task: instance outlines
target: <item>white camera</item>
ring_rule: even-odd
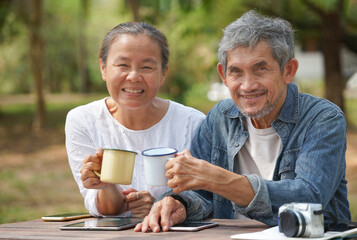
[[[278,217],[279,221],[279,231],[284,233],[288,237],[308,237],[306,238],[322,237],[324,234],[324,220],[322,206],[321,204],[303,203],[290,203],[282,205],[279,209]]]

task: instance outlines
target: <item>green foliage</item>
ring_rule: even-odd
[[[329,12],[334,10],[336,7],[336,5],[342,0],[315,0],[313,1],[309,1],[311,2],[316,6],[321,9],[325,12]]]
[[[45,52],[44,59],[43,80],[45,91],[54,92],[66,92],[70,91],[75,92],[79,91],[81,82],[78,67],[78,32],[81,27],[78,15],[80,11],[79,1],[65,0],[63,1],[43,1],[42,29],[41,33],[44,40]],[[13,1],[11,7],[7,8],[8,13],[3,26],[0,23],[0,33],[3,33],[5,40],[0,42],[0,94],[9,93],[28,93],[34,91],[33,79],[30,67],[30,62],[28,56],[28,36],[27,29],[23,23],[24,13],[22,1]],[[100,44],[106,33],[109,30],[120,22],[129,20],[128,13],[120,19],[118,16],[118,8],[114,8],[116,1],[111,0],[104,3],[97,2],[92,8],[98,11],[93,11],[86,30],[88,40],[87,44],[88,52],[88,57],[87,62],[89,66],[90,76],[92,80],[92,91],[106,91],[105,85],[101,78],[99,69],[98,52]],[[12,29],[17,34],[12,34],[8,29]]]
[[[209,101],[207,97],[207,93],[210,89],[210,85],[206,83],[200,82],[202,83],[197,83],[195,84],[186,92],[185,97],[185,104],[194,108],[198,109],[204,113],[207,114],[217,102],[213,102]]]
[[[72,26],[78,25],[78,20],[76,17],[78,6],[75,5],[70,7],[68,1],[47,1],[45,6],[47,10],[46,13],[46,21],[43,27],[43,36],[46,41],[45,61],[44,72],[44,82],[48,89],[52,92],[68,91],[69,90],[75,91],[79,89],[79,78],[76,72],[77,70],[77,52],[75,47],[77,38],[77,29]],[[53,34],[53,27],[56,26],[56,34]],[[53,14],[56,10],[58,14]]]
[[[209,16],[205,8],[202,6],[181,7],[176,4],[166,16],[165,23],[158,27],[167,35],[171,51],[170,56],[169,71],[166,79],[166,84],[163,86],[162,91],[169,93],[175,101],[183,102],[185,92],[191,88],[194,83],[205,82],[209,82],[213,72],[215,72],[216,60],[217,31],[211,25],[207,24],[206,20]]]
[[[264,14],[281,16],[295,21],[298,39],[302,41],[308,37],[315,36],[317,40],[319,34],[315,29],[320,23],[318,18],[305,5],[303,0],[298,1],[282,0],[270,0],[253,2],[249,0],[227,0],[223,1],[201,0],[192,1],[182,0],[140,0],[139,13],[141,20],[153,24],[167,35],[171,51],[170,66],[166,82],[162,89],[164,93],[171,95],[173,99],[183,102],[185,93],[197,82],[213,82],[218,80],[216,72],[216,58],[217,44],[222,35],[221,29],[237,18],[244,12],[253,8]],[[78,92],[81,88],[81,79],[78,62],[79,44],[78,38],[80,29],[84,27],[87,41],[85,44],[88,51],[86,62],[88,66],[91,83],[91,91],[106,91],[105,85],[101,79],[99,68],[98,53],[101,42],[106,33],[119,23],[133,20],[132,11],[127,1],[120,0],[90,1],[84,8],[81,1],[64,0],[62,1],[43,1],[43,14],[42,31],[45,47],[45,64],[43,69],[45,90],[51,92]],[[0,12],[4,13],[0,18],[0,35],[9,40],[0,42],[0,93],[26,93],[34,91],[33,81],[29,64],[27,30],[22,23],[26,12],[22,5],[22,1],[14,0],[12,4],[0,5]],[[347,45],[352,48],[356,45],[354,39],[356,35],[353,31],[356,24],[356,7],[352,0],[344,0],[346,19],[355,24],[345,24],[351,34],[345,36]],[[332,11],[338,0],[316,0],[311,2],[325,11]],[[82,16],[87,16],[87,25],[82,27]]]
[[[0,46],[0,83],[1,87],[0,89],[0,93],[27,93],[31,92],[32,88],[32,78],[30,72],[29,60],[28,55],[24,54],[28,51],[27,39],[25,35],[20,35],[12,41],[7,41],[3,42]],[[19,27],[18,30],[20,31],[24,31],[24,27]]]
[[[16,36],[18,32],[17,31],[17,24],[13,10],[12,2],[9,0],[4,0],[0,1],[0,44],[7,41],[11,38]]]

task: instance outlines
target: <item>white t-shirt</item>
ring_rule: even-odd
[[[179,152],[190,148],[192,140],[205,115],[199,111],[175,102],[171,101],[167,112],[160,122],[148,129],[136,131],[126,128],[113,118],[106,106],[104,98],[76,108],[70,111],[67,116],[65,128],[66,138],[66,146],[69,163],[74,177],[85,200],[85,206],[92,215],[97,216],[101,216],[96,207],[97,189],[85,189],[80,179],[81,162],[90,154],[95,154],[96,148],[114,148],[134,151],[138,153],[135,161],[133,177],[131,185],[120,185],[124,189],[131,187],[139,191],[145,190],[150,192],[152,196],[156,198],[170,189],[166,186],[160,186],[156,187],[147,185],[145,179],[141,152],[146,149],[157,147],[171,147],[176,148]],[[131,212],[127,211],[119,216],[131,216]]]
[[[256,129],[253,125],[250,118],[245,118],[245,125],[249,133],[249,135],[246,141],[241,149],[238,153],[238,157],[236,157],[235,162],[235,172],[239,174],[256,174],[268,180],[272,180],[274,172],[277,159],[282,149],[282,142],[279,136],[276,132],[273,127],[262,129]],[[245,217],[236,212],[236,218],[241,219]]]

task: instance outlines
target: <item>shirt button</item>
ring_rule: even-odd
[[[237,147],[239,146],[239,143],[235,142],[237,143],[234,143],[234,146]]]

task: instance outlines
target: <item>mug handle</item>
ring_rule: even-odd
[[[93,171],[95,174],[96,175],[99,177],[101,177],[101,175],[98,171],[94,170]]]

